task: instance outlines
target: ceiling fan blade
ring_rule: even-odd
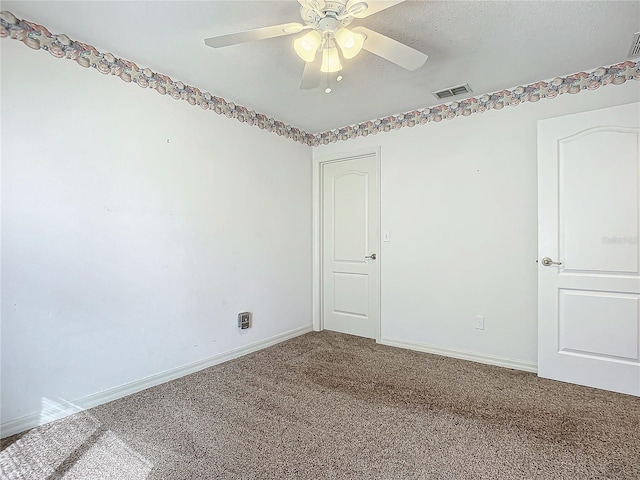
[[[374,14],[380,11],[391,7],[397,4],[404,2],[406,0],[371,0],[365,2],[368,6],[364,11],[352,14],[354,18],[364,18]],[[361,3],[362,0],[350,0],[347,4],[346,10],[348,11],[350,7],[358,3]]]
[[[315,88],[319,86],[321,82],[322,76],[322,72],[320,71],[322,60],[322,56],[320,52],[318,52],[314,61],[313,62],[305,63],[305,66],[301,80],[299,88],[302,90],[310,90]]]
[[[242,43],[254,41],[276,37],[298,33],[308,27],[299,23],[287,23],[285,24],[275,25],[256,29],[208,38],[203,41],[206,45],[214,48],[218,48]]]
[[[323,0],[298,0],[298,2],[302,7],[319,12],[325,7],[325,1]]]
[[[352,29],[353,32],[363,34],[366,38],[364,42],[363,48],[404,68],[411,71],[418,69],[429,59],[427,55],[415,49],[367,28],[359,26]]]

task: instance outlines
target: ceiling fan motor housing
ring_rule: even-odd
[[[340,28],[345,27],[351,23],[354,18],[350,15],[346,15],[342,18],[346,11],[347,0],[341,1],[326,1],[321,10],[305,7],[301,7],[301,17],[306,24],[312,26],[317,30],[323,33],[324,36],[334,33]]]

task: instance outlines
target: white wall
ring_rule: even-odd
[[[71,401],[311,324],[311,148],[167,98],[7,40],[2,42],[2,353],[2,424],[39,411],[43,399]],[[588,92],[387,133],[314,148],[314,157],[381,145],[382,228],[391,232],[391,243],[382,243],[382,339],[503,358],[536,365],[536,274],[537,270],[536,120],[640,100],[637,81]],[[241,335],[236,328],[236,314],[244,309],[254,312],[254,327]],[[486,330],[474,330],[474,316],[486,316]]]
[[[277,335],[311,325],[311,148],[141,88],[28,48],[16,41],[2,40],[2,423],[39,411],[43,399],[75,400],[129,382]],[[241,334],[237,328],[236,313],[246,310],[253,312],[253,328]]]
[[[390,230],[391,242],[381,244],[381,334],[383,343],[391,341],[433,350],[442,349],[450,353],[469,352],[479,357],[517,360],[521,367],[534,369],[537,361],[537,191],[536,122],[540,119],[640,100],[640,84],[630,81],[621,86],[607,86],[596,90],[484,113],[313,148],[315,158],[375,146],[381,146],[381,206],[382,230]],[[476,315],[485,315],[485,331],[474,329]]]

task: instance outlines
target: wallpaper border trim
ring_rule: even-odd
[[[552,99],[566,93],[572,94],[594,90],[605,85],[620,85],[629,80],[640,80],[640,60],[636,61],[627,61],[606,67],[599,67],[592,70],[555,78],[549,81],[539,81],[530,85],[517,87],[462,100],[397,114],[320,133],[315,135],[314,145],[324,145],[371,134],[375,134],[428,123],[484,112],[488,110],[499,110],[507,106],[513,107],[528,102],[536,102],[543,98]]]
[[[48,51],[53,57],[73,60],[79,65],[86,68],[92,67],[104,75],[114,75],[128,83],[136,83],[139,87],[154,89],[159,93],[225,116],[310,146],[317,146],[429,123],[484,112],[488,110],[499,110],[507,106],[516,106],[526,102],[536,102],[543,98],[552,99],[566,93],[575,94],[587,90],[594,90],[606,85],[620,85],[629,80],[640,80],[640,60],[623,62],[606,67],[600,67],[590,70],[514,88],[425,108],[409,111],[314,134],[308,133],[295,127],[216,96],[147,68],[141,68],[131,61],[116,57],[112,54],[99,52],[94,46],[70,39],[66,34],[53,34],[42,25],[16,18],[11,12],[1,11],[0,16],[0,36],[20,41],[32,49]]]
[[[22,42],[31,49],[48,51],[52,56],[75,61],[79,65],[86,68],[93,68],[102,74],[116,76],[128,83],[134,83],[143,88],[150,88],[162,95],[168,95],[176,100],[182,100],[194,106],[198,106],[205,110],[211,110],[216,113],[265,130],[306,145],[311,145],[316,141],[313,135],[263,114],[226,100],[179,81],[175,81],[168,76],[137,65],[131,61],[117,57],[110,53],[102,53],[91,45],[73,40],[64,34],[53,34],[43,26],[29,21],[17,19],[11,12],[3,11],[0,14],[0,37],[8,37]]]

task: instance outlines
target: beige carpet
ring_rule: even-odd
[[[55,422],[3,442],[0,464],[3,479],[333,479],[640,479],[640,398],[540,379],[532,374],[377,345],[369,340],[329,332],[313,333]]]

